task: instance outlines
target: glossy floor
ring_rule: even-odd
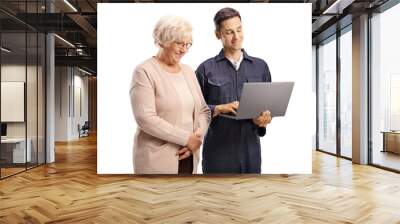
[[[400,175],[369,166],[354,165],[349,161],[318,152],[313,152],[313,175],[288,175],[196,176],[183,177],[171,176],[134,176],[128,175],[100,176],[96,174],[96,137],[92,136],[66,144],[56,144],[56,163],[39,167],[0,181],[0,223],[169,223],[381,223],[400,223]]]

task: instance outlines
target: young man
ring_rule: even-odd
[[[244,82],[271,82],[271,77],[267,63],[261,59],[249,56],[242,48],[243,32],[240,14],[235,9],[229,8],[223,8],[217,12],[214,18],[216,37],[223,43],[223,48],[218,55],[205,61],[197,68],[196,73],[199,82],[205,99],[212,112],[212,120],[203,144],[203,162],[202,160],[203,173],[261,173],[261,149],[259,136],[264,136],[266,131],[266,126],[271,120],[271,116],[269,111],[265,111],[257,118],[246,120],[237,120],[221,117],[220,114],[225,113],[235,113],[239,105],[238,101],[240,98]]]

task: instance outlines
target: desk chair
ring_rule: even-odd
[[[87,137],[89,135],[88,132],[90,128],[89,121],[85,121],[84,125],[81,128],[79,124],[78,126],[79,134],[79,138],[82,137]]]

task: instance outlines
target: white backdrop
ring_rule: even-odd
[[[274,4],[258,3],[236,4],[163,4],[152,3],[134,4],[118,4],[104,3],[98,5],[98,140],[98,160],[97,173],[102,174],[128,174],[133,173],[132,152],[133,142],[136,126],[131,109],[129,93],[129,87],[135,66],[158,52],[153,43],[152,34],[153,27],[160,17],[167,15],[178,15],[184,17],[192,23],[193,29],[193,46],[181,61],[195,68],[203,61],[218,54],[222,46],[221,42],[215,38],[214,31],[213,17],[218,10],[228,6],[236,9],[241,13],[243,26],[244,38],[243,46],[250,55],[264,59],[268,63],[272,77],[272,81],[294,81],[295,85],[287,112],[285,117],[274,118],[268,127],[266,136],[262,138],[262,173],[297,173],[308,174],[312,172],[311,164],[312,136],[315,126],[312,86],[311,53],[312,46],[311,39],[311,4]]]

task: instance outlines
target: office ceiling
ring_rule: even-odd
[[[24,43],[17,43],[20,41],[26,41],[18,37],[18,32],[29,30],[37,30],[41,32],[55,32],[60,38],[56,38],[56,65],[82,66],[96,73],[97,41],[97,3],[124,3],[147,2],[188,2],[181,0],[170,1],[164,0],[152,1],[144,0],[47,0],[50,5],[46,9],[46,0],[32,1],[1,0],[0,5],[0,21],[2,32],[7,33],[6,38],[10,38],[9,41],[14,41],[16,46]],[[368,10],[372,10],[389,0],[276,0],[228,1],[224,0],[210,1],[204,0],[195,0],[189,2],[255,2],[278,3],[312,3],[312,35],[314,44],[320,41],[335,32],[338,20],[342,19],[340,26],[345,26],[352,22],[350,18]],[[67,43],[61,39],[65,40],[72,44]],[[51,8],[52,13],[49,13]]]

